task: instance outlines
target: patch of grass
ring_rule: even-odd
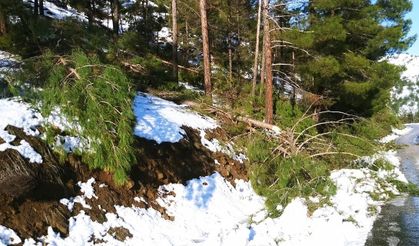
[[[398,180],[392,179],[394,180],[390,180],[390,184],[391,183],[396,186],[396,187],[400,192],[407,193],[413,196],[419,196],[419,187],[416,185],[410,182],[409,183],[405,183]]]

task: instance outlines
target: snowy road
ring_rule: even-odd
[[[413,245],[411,246],[419,245],[419,197],[411,196],[406,196],[397,198],[382,208],[382,211],[379,217],[374,224],[373,229],[367,241],[366,245]],[[413,183],[419,185],[419,147],[418,143],[419,137],[419,124],[408,125],[413,129],[409,133],[399,138],[396,142],[401,145],[408,145],[398,152],[402,162],[402,170],[408,180]]]

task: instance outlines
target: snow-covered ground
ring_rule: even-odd
[[[186,126],[204,131],[208,129],[214,129],[218,127],[216,121],[207,117],[202,116],[187,109],[185,105],[178,105],[172,102],[144,93],[139,93],[134,100],[134,112],[136,116],[137,123],[134,129],[137,136],[149,139],[154,140],[158,143],[167,142],[177,142],[185,136],[186,132],[180,127]]]
[[[44,117],[30,105],[21,101],[19,98],[7,98],[3,99],[0,99],[0,138],[5,142],[0,145],[0,151],[4,151],[7,149],[15,149],[24,157],[33,163],[43,163],[42,157],[24,140],[21,140],[19,145],[13,144],[11,143],[15,140],[16,136],[10,134],[4,129],[8,124],[23,129],[26,134],[43,138],[38,130],[38,127],[43,126],[50,125],[62,130],[75,129],[74,124],[70,124],[62,115],[60,115],[58,110],[53,111],[48,117]],[[56,137],[56,143],[54,147],[61,147],[68,152],[73,152],[74,150],[84,148],[86,145],[86,141],[80,137],[68,136],[59,136]]]
[[[407,83],[399,87],[393,89],[392,94],[393,100],[398,108],[398,113],[401,115],[409,114],[410,113],[414,114],[418,112],[419,108],[419,56],[417,56],[406,54],[401,54],[388,58],[388,61],[393,64],[406,67],[406,70],[402,73],[402,77]]]
[[[0,145],[0,151],[4,151],[7,149],[14,149],[18,151],[22,156],[30,160],[30,162],[37,163],[42,163],[42,157],[24,140],[20,140],[20,145],[17,146],[10,144],[15,140],[16,136],[9,134],[4,128],[8,125],[12,125],[23,129],[26,134],[35,136],[40,134],[39,133],[35,126],[39,126],[41,121],[42,117],[39,113],[37,113],[33,110],[27,105],[16,100],[10,99],[0,99],[0,138],[6,142],[1,144]]]
[[[87,14],[80,12],[68,5],[63,8],[58,6],[52,2],[48,1],[44,1],[44,15],[50,18],[58,20],[63,20],[67,19],[72,18],[76,19],[81,22],[88,22]],[[137,0],[122,0],[120,2],[123,9],[120,15],[120,31],[121,33],[129,29],[129,28],[133,23],[142,19],[142,16],[131,15],[129,19],[123,12],[136,4]],[[113,24],[111,16],[112,16],[111,12],[110,3],[106,2],[104,8],[101,10],[108,15],[108,18],[100,19],[95,20],[106,28],[113,29]],[[163,27],[161,30],[155,33],[156,37],[159,42],[172,42],[171,34],[171,30],[167,27]],[[153,15],[154,18],[165,18],[167,15],[167,13],[158,13],[154,12]],[[24,4],[25,3],[33,8],[34,0],[24,0]],[[155,8],[159,6],[152,1],[147,1],[149,7]]]
[[[80,203],[84,210],[68,220],[69,234],[66,238],[49,228],[47,234],[40,238],[20,238],[13,230],[0,225],[0,245],[18,244],[22,242],[26,245],[91,245],[95,242],[104,245],[331,245],[363,245],[379,212],[382,201],[388,199],[389,194],[398,194],[396,188],[388,182],[388,179],[406,180],[398,168],[401,163],[394,150],[364,158],[364,162],[371,164],[378,158],[383,158],[393,165],[395,169],[391,171],[379,169],[377,172],[369,168],[336,170],[331,173],[331,178],[336,184],[337,192],[328,203],[309,214],[305,198],[296,198],[282,210],[279,218],[270,218],[264,204],[265,199],[255,193],[249,181],[237,180],[235,188],[218,173],[191,180],[186,185],[178,184],[163,185],[159,189],[160,197],[157,201],[174,220],[164,220],[159,212],[151,208],[146,209],[133,206],[115,206],[116,213],[107,212],[103,222],[93,221],[85,212],[92,208],[85,201],[98,199],[94,185],[96,181],[92,178],[84,183],[78,182],[82,195],[68,199],[62,199],[61,203],[71,211],[76,203]],[[144,93],[139,93],[134,100],[133,108],[137,121],[135,128],[136,135],[160,142],[176,142],[182,139],[185,133],[181,126],[185,125],[199,130],[204,146],[214,151],[223,151],[224,146],[215,139],[205,139],[205,131],[216,128],[219,124],[214,120],[187,109],[185,105],[178,105]],[[27,143],[21,142],[20,147],[9,145],[15,137],[3,130],[8,124],[23,128],[28,135],[40,136],[36,126],[49,123],[64,128],[72,126],[60,114],[59,110],[55,110],[49,117],[44,118],[27,104],[15,99],[0,99],[0,137],[7,142],[0,145],[0,151],[9,148],[17,148],[23,156],[34,162],[42,162],[37,153]],[[110,228],[125,228],[133,236],[121,241],[111,234]],[[398,136],[408,133],[408,129],[393,133]],[[107,189],[107,186],[100,184],[97,189]],[[314,196],[310,202],[320,199]],[[395,139],[389,136],[385,141]]]
[[[379,140],[380,143],[388,143],[393,141],[400,137],[400,136],[408,134],[411,130],[412,132],[412,128],[408,126],[406,126],[406,127],[402,129],[398,129],[394,128],[392,129],[392,133]]]
[[[247,158],[241,153],[237,154],[234,148],[234,143],[222,143],[217,139],[207,139],[206,135],[206,131],[219,127],[218,123],[213,119],[199,114],[188,109],[186,105],[179,105],[169,101],[141,92],[135,98],[133,108],[137,121],[134,130],[135,135],[147,139],[156,141],[157,143],[168,142],[174,143],[179,141],[185,137],[186,133],[182,127],[189,127],[200,131],[201,144],[213,152],[221,152],[242,163]]]
[[[378,213],[381,202],[371,199],[375,193],[381,194],[380,199],[385,200],[388,192],[397,194],[397,190],[386,181],[390,177],[405,181],[404,177],[397,169],[399,162],[395,152],[389,151],[364,160],[370,162],[379,157],[385,158],[397,168],[391,172],[383,170],[373,171],[368,168],[339,170],[332,172],[331,177],[336,183],[337,193],[331,199],[331,204],[324,206],[309,214],[305,199],[297,198],[284,208],[279,218],[269,218],[264,203],[264,198],[256,194],[249,182],[238,180],[235,188],[218,173],[189,181],[185,186],[181,184],[169,184],[159,188],[161,196],[157,201],[174,220],[164,220],[158,211],[151,208],[147,209],[136,207],[115,206],[116,213],[107,212],[105,222],[94,221],[85,213],[91,208],[86,204],[86,199],[97,199],[93,185],[95,180],[91,179],[84,183],[78,183],[83,194],[71,199],[64,199],[60,201],[71,210],[75,203],[82,203],[84,211],[69,219],[69,236],[64,238],[50,228],[47,235],[41,238],[30,239],[18,238],[14,231],[0,226],[0,239],[2,243],[9,244],[23,241],[25,245],[39,245],[43,242],[53,245],[93,245],[92,237],[107,245],[283,245],[363,245]],[[137,135],[160,141],[179,141],[183,134],[181,126],[185,124],[198,130],[211,129],[217,126],[216,122],[208,117],[204,117],[181,106],[147,94],[140,93],[135,99],[134,108],[138,124],[135,129]],[[38,134],[32,127],[39,124],[42,119],[38,114],[22,102],[4,99],[0,102],[4,104],[3,112],[11,116],[2,118],[2,125],[13,124],[23,128],[30,134]],[[133,237],[120,241],[109,233],[110,228],[121,227],[127,229]],[[107,189],[105,185],[98,189]]]
[[[173,221],[163,219],[158,211],[151,208],[145,209],[134,207],[115,206],[117,213],[107,213],[105,222],[101,223],[93,220],[83,211],[69,220],[69,237],[63,238],[50,228],[47,235],[39,239],[25,239],[25,245],[33,245],[37,242],[42,241],[52,245],[91,245],[93,237],[107,245],[296,245],[363,245],[378,213],[381,202],[372,199],[370,194],[382,192],[380,199],[386,199],[384,191],[398,194],[396,189],[384,181],[390,176],[405,180],[399,173],[392,173],[381,170],[374,172],[367,168],[358,170],[350,169],[335,171],[330,176],[337,184],[337,193],[331,199],[332,204],[323,206],[310,215],[304,199],[296,198],[285,208],[279,218],[268,218],[264,203],[264,199],[254,192],[250,183],[238,180],[235,188],[218,174],[191,180],[186,186],[179,184],[172,184],[159,187],[161,197],[157,202],[167,209],[168,214],[174,217]],[[84,193],[71,201],[85,204],[86,199],[96,199],[92,185],[95,181],[91,179],[85,183],[78,183]],[[108,233],[110,228],[125,227],[133,236],[121,242]],[[378,155],[398,167],[399,161],[392,151]],[[68,200],[61,201],[71,209]],[[14,234],[12,230],[7,230],[8,234]],[[84,205],[85,211],[90,208]]]
[[[80,13],[74,9],[69,6],[68,5],[66,9],[59,7],[53,3],[48,1],[44,1],[44,15],[50,18],[59,20],[63,20],[69,18],[74,18],[80,21],[87,21],[87,17],[83,14]],[[33,7],[35,1],[31,0],[24,0],[24,4],[25,3]]]

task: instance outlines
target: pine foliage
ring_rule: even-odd
[[[72,121],[78,122],[82,128],[82,135],[87,137],[90,142],[90,150],[83,152],[83,156],[91,169],[98,168],[113,173],[115,182],[122,185],[127,179],[128,172],[135,161],[133,142],[134,138],[132,129],[134,118],[132,108],[132,100],[134,93],[130,81],[118,67],[101,64],[96,57],[89,57],[81,51],[74,51],[69,57],[56,59],[48,55],[44,58],[50,66],[49,75],[42,92],[42,100],[44,107],[44,111],[49,112],[54,106],[59,106],[62,112]]]

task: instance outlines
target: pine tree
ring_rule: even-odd
[[[173,72],[173,76],[175,80],[175,82],[178,82],[178,30],[177,11],[177,0],[172,0],[172,38],[173,42],[172,47],[172,54]]]
[[[200,12],[201,18],[202,40],[203,51],[204,67],[204,79],[205,93],[210,99],[212,96],[211,72],[211,66],[210,55],[209,44],[208,27],[208,23],[206,5],[206,0],[200,0]]]
[[[389,98],[389,90],[398,79],[398,69],[394,68],[385,61],[379,60],[388,54],[405,50],[413,41],[407,35],[411,21],[405,20],[405,15],[411,8],[411,2],[407,0],[380,0],[375,2],[354,0],[344,1],[317,0],[310,1],[306,11],[308,18],[308,31],[313,33],[313,42],[310,51],[313,57],[299,67],[307,88],[316,93],[324,95],[334,100],[333,108],[340,110],[349,111],[363,115],[370,115],[384,108]]]
[[[117,36],[119,34],[120,28],[120,10],[121,6],[120,5],[120,1],[118,0],[111,0],[112,16],[113,29],[114,33]]]
[[[271,31],[269,21],[269,0],[263,0],[264,32],[264,39],[265,69],[266,76],[265,80],[266,82],[265,95],[265,122],[269,124],[273,124],[273,86],[272,82],[273,78],[272,69],[272,56],[271,37],[270,33]]]

